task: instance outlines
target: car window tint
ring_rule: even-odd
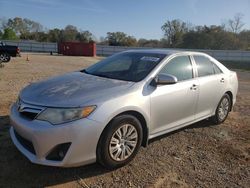
[[[219,74],[222,73],[221,69],[215,64],[213,63],[214,70],[215,74]]]
[[[168,74],[173,75],[179,80],[177,81],[187,80],[193,78],[192,67],[190,60],[188,56],[178,56],[169,61],[165,66],[160,72],[162,74]]]
[[[126,56],[121,56],[121,58],[119,59],[115,59],[111,62],[110,63],[105,65],[101,70],[98,71],[100,72],[105,72],[120,71],[124,71],[129,70],[130,67],[132,63],[132,59],[130,57]]]
[[[214,74],[214,70],[212,62],[206,57],[204,56],[199,55],[201,56],[199,56],[195,55],[194,58],[195,61],[197,66],[198,74],[199,77],[205,76],[212,75]]]
[[[102,77],[103,77],[121,80],[128,81],[138,82],[145,78],[166,56],[166,54],[155,53],[133,52],[125,52],[123,53],[116,54],[105,59],[91,66],[85,70],[82,71],[86,73]]]

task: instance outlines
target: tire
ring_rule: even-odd
[[[0,60],[4,63],[6,63],[10,61],[11,59],[10,55],[7,53],[3,53],[1,54],[0,55]]]
[[[226,119],[230,111],[232,104],[232,103],[231,99],[229,95],[225,93],[221,99],[217,107],[215,115],[212,118],[212,122],[216,124],[220,124],[224,122]]]
[[[0,68],[3,68],[4,66],[4,65],[1,60],[0,58]]]
[[[99,140],[97,150],[97,161],[103,166],[107,169],[113,169],[121,167],[127,164],[134,158],[138,151],[141,145],[142,141],[143,133],[141,124],[138,119],[131,115],[121,115],[114,118],[108,125],[104,130]]]

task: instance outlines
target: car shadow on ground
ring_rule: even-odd
[[[12,143],[8,132],[9,128],[9,116],[0,116],[0,180],[0,185],[3,185],[5,187],[15,187],[19,186],[32,187],[41,187],[57,185],[74,181],[79,182],[83,181],[86,178],[92,177],[104,174],[111,171],[105,169],[98,164],[97,163],[81,167],[70,168],[66,168],[50,167],[33,164],[28,161],[15,147]],[[190,126],[186,128],[170,133],[164,135],[150,141],[150,143],[154,142],[160,139],[184,130],[190,130],[202,127],[213,126],[209,121],[201,121]]]
[[[199,128],[212,127],[217,125],[215,124],[211,121],[212,120],[206,119],[192,124],[190,125],[177,130],[167,133],[157,137],[150,140],[149,139],[149,144],[159,140],[163,138],[165,138],[169,136],[177,133],[182,132],[182,131],[191,133],[195,131],[194,130]]]

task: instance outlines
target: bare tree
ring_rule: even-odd
[[[228,27],[229,31],[230,31],[236,34],[237,33],[239,33],[244,25],[244,22],[243,24],[242,20],[244,16],[242,13],[237,13],[234,17],[233,19],[229,19],[228,22]]]

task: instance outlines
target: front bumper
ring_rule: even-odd
[[[70,167],[83,165],[92,163],[96,161],[96,149],[99,138],[103,129],[102,124],[96,121],[92,120],[86,118],[56,126],[52,125],[48,122],[36,120],[30,120],[25,118],[21,116],[17,109],[16,103],[11,108],[11,113],[10,117],[11,125],[10,132],[11,138],[16,147],[28,158],[31,162],[44,165],[66,167]],[[71,143],[71,144],[63,160],[59,161],[50,160],[46,159],[49,153],[57,146],[64,143]],[[22,142],[20,142],[19,136],[30,143],[34,147],[34,152],[26,147]]]

